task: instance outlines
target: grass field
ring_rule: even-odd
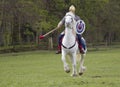
[[[63,69],[63,65],[61,59],[61,55],[57,55],[52,51],[39,51],[19,53],[1,54],[0,55],[0,87],[120,87],[120,49],[113,49],[115,50],[96,51],[92,52],[88,52],[85,59],[85,65],[87,68],[86,72],[82,75],[84,76],[72,77],[70,76],[71,72],[67,74],[68,73],[65,73]]]

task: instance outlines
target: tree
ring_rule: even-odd
[[[26,0],[0,0],[0,45],[4,46],[8,46],[10,45],[15,47],[17,44],[19,45],[23,43],[31,42],[35,42],[37,45],[39,40],[38,36],[41,34],[43,34],[51,30],[57,26],[57,24],[63,17],[68,10],[70,5],[72,4],[75,5],[76,9],[76,14],[80,16],[80,18],[84,20],[86,24],[86,30],[84,34],[83,34],[88,43],[98,44],[101,42],[106,42],[107,45],[113,44],[111,43],[115,41],[118,42],[120,41],[120,36],[119,38],[120,32],[120,25],[119,27],[120,19],[120,2],[117,0],[91,0]],[[50,34],[49,37],[52,37],[54,45],[55,44],[57,44],[56,38],[53,36],[57,36],[63,29],[61,29],[52,34]],[[30,40],[26,40],[25,36],[29,38],[28,39],[30,38]],[[25,27],[27,26],[28,23],[29,25],[29,27]]]

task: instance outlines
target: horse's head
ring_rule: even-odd
[[[74,18],[70,15],[66,15],[65,18],[65,27],[72,28],[74,20]]]

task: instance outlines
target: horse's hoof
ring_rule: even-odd
[[[68,73],[71,71],[69,70],[64,71],[67,73]]]
[[[79,74],[80,76],[84,74],[82,73],[81,71]]]
[[[77,77],[77,74],[72,74],[71,76],[73,77]]]
[[[68,66],[66,67],[64,67],[65,72],[68,73],[70,72],[70,70]]]
[[[87,67],[82,67],[80,71],[79,72],[80,77],[82,74],[83,76],[83,72],[85,72],[86,68]]]

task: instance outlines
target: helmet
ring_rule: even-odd
[[[75,7],[76,6],[72,5],[69,7],[69,11],[73,11],[71,12],[75,13]]]

